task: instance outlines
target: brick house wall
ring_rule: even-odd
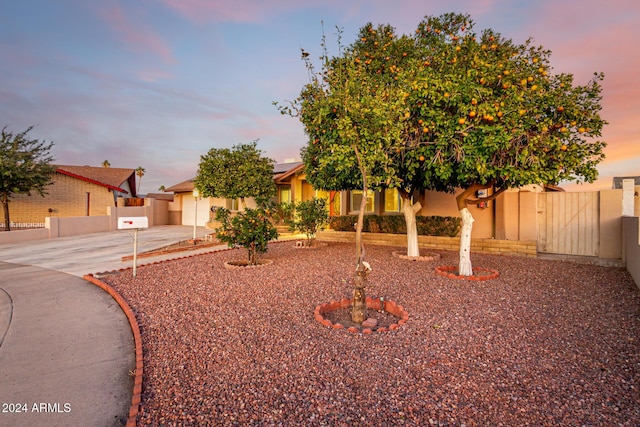
[[[9,201],[9,214],[11,222],[20,223],[43,223],[48,216],[67,217],[87,215],[87,197],[89,201],[89,216],[107,215],[107,207],[114,207],[116,204],[113,191],[105,187],[58,173],[55,173],[52,179],[53,183],[46,189],[47,194],[43,197],[34,192],[29,196],[22,194],[14,195]],[[4,212],[0,209],[0,219],[4,221]],[[50,214],[49,209],[54,209]]]

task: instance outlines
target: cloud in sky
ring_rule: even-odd
[[[81,0],[24,0],[4,6],[0,24],[0,117],[13,131],[36,125],[31,136],[55,142],[53,153],[58,163],[99,165],[106,159],[115,167],[146,168],[141,192],[155,192],[160,185],[169,186],[195,175],[200,156],[210,149],[260,139],[258,147],[277,161],[298,156],[306,138],[298,120],[280,114],[271,102],[294,99],[309,77],[298,55],[301,47],[318,56],[323,30],[332,49],[336,26],[344,29],[343,40],[350,44],[360,27],[368,22],[393,25],[401,33],[412,33],[425,14],[437,15],[451,11],[471,14],[478,32],[489,27],[520,43],[532,36],[535,42],[553,51],[551,59],[556,72],[573,72],[577,83],[585,83],[597,70],[605,73],[602,116],[610,122],[602,138],[608,142],[607,159],[601,166],[602,186],[610,185],[610,175],[640,175],[640,130],[636,123],[640,113],[640,86],[635,75],[640,66],[640,56],[635,54],[640,40],[640,4],[635,0],[620,0],[604,3],[598,0],[532,1],[483,0],[442,2],[435,0],[351,0],[311,0],[297,3],[287,0],[186,0],[85,2]]]

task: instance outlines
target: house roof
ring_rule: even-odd
[[[135,169],[103,167],[82,166],[60,165],[56,165],[56,172],[75,178],[101,186],[105,187],[111,190],[120,192],[126,194],[130,192],[122,188],[123,183],[128,182],[133,196],[135,196]]]
[[[304,162],[291,162],[289,163],[283,163],[274,165],[274,182],[278,183],[298,172],[304,169]]]
[[[634,180],[634,185],[636,186],[640,185],[640,176],[631,176],[627,177],[614,177],[613,180],[613,189],[622,189],[622,185],[623,181],[627,179],[631,179]]]
[[[194,188],[194,182],[195,178],[194,178],[187,180],[164,189],[165,192],[172,192],[176,193],[189,192],[193,192]]]
[[[287,163],[274,164],[273,180],[278,183],[304,168],[304,162],[291,162]],[[165,189],[164,191],[167,192],[182,193],[187,192],[191,193],[194,189],[194,185],[195,177],[179,183]]]

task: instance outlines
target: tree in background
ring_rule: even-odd
[[[10,231],[9,201],[14,194],[25,194],[30,195],[33,190],[42,196],[46,194],[45,188],[51,183],[52,175],[55,171],[55,167],[51,163],[54,159],[50,154],[53,143],[31,139],[27,136],[32,127],[20,133],[15,134],[9,131],[6,126],[1,131],[0,152],[0,196],[4,210],[5,230]]]
[[[293,218],[289,221],[290,227],[293,231],[298,231],[305,234],[307,239],[305,245],[309,247],[313,246],[316,235],[320,228],[327,224],[329,218],[325,199],[315,197],[309,200],[300,202],[294,204],[294,213]]]
[[[141,180],[144,175],[146,171],[145,169],[140,166],[139,166],[135,169],[135,173],[137,177],[138,175],[139,181],[138,179],[137,193],[139,193],[140,189]]]
[[[108,160],[104,160],[102,164],[103,167],[105,168],[109,168],[111,166],[109,161]]]
[[[466,205],[492,200],[507,189],[533,184],[556,184],[565,180],[581,180],[592,182],[597,176],[596,165],[603,160],[605,143],[594,139],[600,136],[605,121],[599,116],[603,75],[598,73],[585,85],[575,85],[571,74],[551,74],[550,51],[534,46],[531,39],[520,45],[489,29],[479,35],[473,32],[473,22],[468,15],[446,14],[439,17],[426,17],[419,25],[414,38],[420,55],[415,58],[422,70],[415,75],[407,100],[413,136],[405,140],[400,152],[419,160],[421,172],[429,188],[454,192],[455,188],[463,189],[456,199],[462,218],[459,275],[471,275],[470,247],[473,218]],[[488,190],[493,193],[487,198],[478,200],[478,190]]]
[[[262,152],[256,148],[257,139],[250,143],[234,145],[231,149],[225,148],[219,149],[213,148],[205,155],[201,156],[198,172],[194,184],[202,197],[212,197],[234,199],[240,198],[243,208],[246,208],[245,198],[254,197],[260,206],[276,195],[276,188],[273,179],[273,168],[275,162],[271,159],[262,156]]]

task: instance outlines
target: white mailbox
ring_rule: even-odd
[[[144,217],[118,217],[118,229],[135,229],[148,228],[148,219],[145,215]]]

